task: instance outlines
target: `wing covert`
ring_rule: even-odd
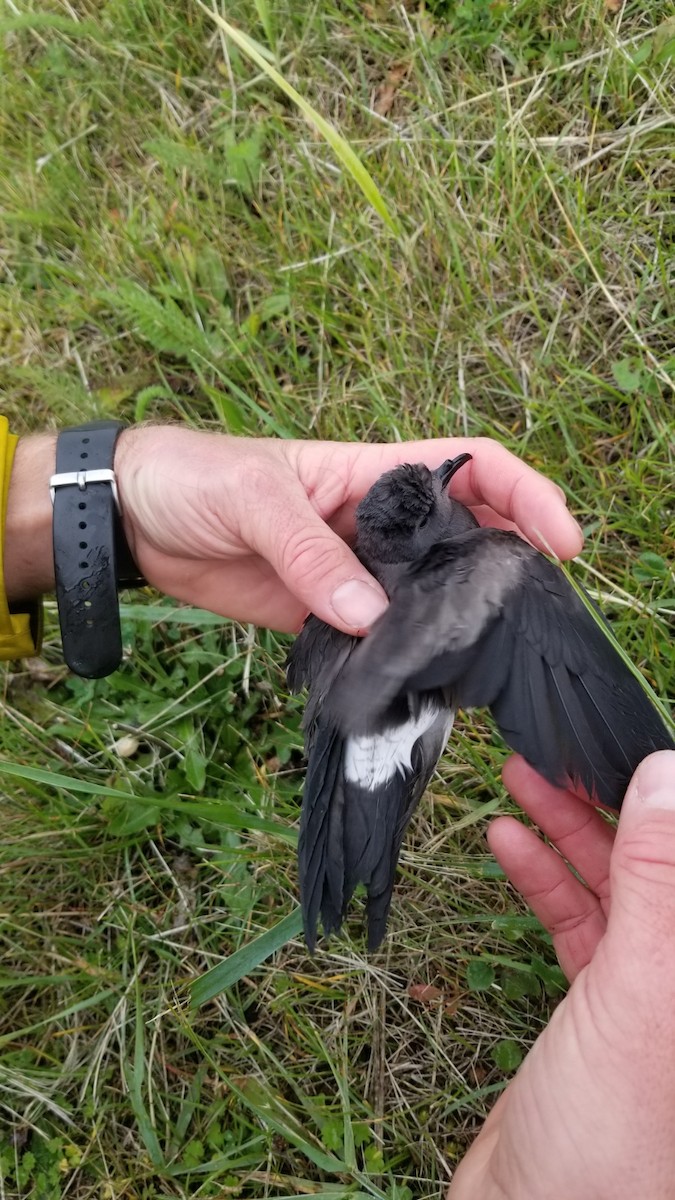
[[[438,543],[409,571],[392,594],[390,606],[351,655],[328,697],[332,715],[342,730],[371,727],[383,705],[396,696],[438,687],[447,689],[461,708],[489,706],[505,740],[554,785],[579,784],[599,802],[618,809],[628,782],[640,760],[653,751],[675,745],[655,707],[560,570],[515,534],[491,529],[475,529],[450,542]]]

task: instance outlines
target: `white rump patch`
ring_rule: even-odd
[[[417,718],[378,734],[361,736],[350,735],[346,742],[343,763],[345,781],[357,784],[362,788],[372,791],[388,783],[398,772],[403,776],[412,769],[411,757],[415,742],[436,724],[447,723],[444,745],[452,728],[454,714],[445,712],[432,705],[424,705]]]

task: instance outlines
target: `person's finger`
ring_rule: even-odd
[[[281,475],[268,483],[274,490],[273,500],[259,487],[248,503],[246,517],[240,521],[247,543],[271,564],[285,587],[314,614],[335,627],[352,634],[366,632],[388,605],[386,594],[380,585],[368,572],[349,547],[330,527],[315,510],[297,479]]]
[[[503,782],[510,794],[579,874],[604,905],[608,905],[610,860],[615,836],[613,827],[588,803],[568,791],[555,787],[546,781],[520,756],[514,755],[505,763],[502,773]]]
[[[453,478],[450,490],[453,497],[471,507],[487,505],[504,519],[512,522],[539,549],[556,554],[563,560],[579,553],[583,545],[583,534],[578,524],[567,510],[565,497],[561,488],[522,461],[497,442],[487,438],[454,439],[450,438],[379,446],[344,446],[345,457],[349,464],[349,490],[344,499],[358,502],[381,473],[405,462],[423,462],[433,469],[446,459],[464,452],[472,453],[473,459]]]
[[[452,495],[464,503],[489,505],[502,517],[514,522],[517,527],[536,547],[545,552],[553,552],[563,559],[572,557],[581,551],[583,544],[583,534],[578,524],[567,510],[564,493],[557,485],[517,458],[500,445],[488,439],[476,439],[473,460],[468,466],[466,477],[462,480],[462,471],[458,472],[453,481]]]
[[[454,1170],[450,1186],[445,1194],[445,1200],[486,1200],[504,1200],[504,1192],[497,1179],[491,1177],[490,1165],[497,1150],[500,1138],[502,1120],[509,1103],[507,1091],[500,1096],[488,1115],[468,1154],[460,1162]]]
[[[512,817],[503,816],[493,820],[488,831],[488,841],[493,854],[512,883],[550,934],[562,969],[569,980],[573,980],[591,959],[606,928],[606,921],[598,898],[572,873],[562,857],[540,839],[535,832]]]
[[[650,983],[657,989],[667,988],[675,1004],[675,751],[662,751],[651,755],[638,766],[627,791],[616,837],[611,866],[612,902],[608,927],[608,949],[624,964],[630,959],[632,972],[644,972],[643,992],[651,992]]]
[[[487,527],[516,533],[538,549],[543,549],[541,541],[536,542],[525,535],[523,531],[516,523],[501,516],[492,508],[487,505],[472,506],[471,510],[481,527]]]

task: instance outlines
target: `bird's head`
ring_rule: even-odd
[[[464,505],[448,497],[446,490],[453,476],[472,456],[466,453],[446,461],[433,472],[423,464],[405,464],[381,475],[357,507],[356,516],[359,550],[367,561],[388,563],[413,561],[438,541],[456,536],[476,526],[478,522]]]

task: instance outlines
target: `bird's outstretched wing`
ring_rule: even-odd
[[[390,607],[348,658],[327,698],[325,715],[344,734],[371,729],[395,697],[439,687],[450,690],[456,704],[463,707],[489,706],[507,744],[522,754],[539,773],[556,785],[580,785],[598,802],[619,809],[627,783],[641,759],[653,751],[675,746],[656,708],[559,569],[515,534],[489,529],[477,529],[436,545],[404,575],[391,597]]]

